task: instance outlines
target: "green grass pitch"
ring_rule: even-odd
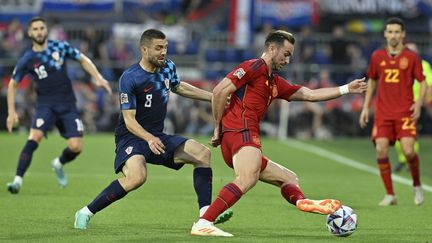
[[[17,158],[27,135],[0,133],[0,241],[19,242],[219,242],[405,242],[432,242],[432,192],[425,192],[425,203],[421,206],[414,206],[412,186],[394,182],[399,205],[390,207],[378,207],[377,203],[384,197],[384,190],[380,179],[377,175],[338,163],[328,157],[321,156],[313,152],[296,148],[287,143],[263,139],[264,154],[297,173],[303,190],[307,197],[319,199],[330,197],[340,199],[344,205],[352,207],[358,213],[359,221],[357,232],[347,238],[338,238],[330,235],[325,226],[325,216],[300,212],[282,198],[278,188],[260,183],[240,200],[233,208],[235,215],[231,220],[219,227],[236,236],[229,239],[194,237],[189,235],[191,226],[198,216],[197,204],[192,182],[192,166],[186,166],[178,172],[157,166],[148,165],[148,181],[141,187],[99,213],[92,219],[88,231],[73,230],[74,212],[88,203],[117,176],[113,173],[114,141],[112,134],[87,135],[84,139],[84,150],[77,160],[65,167],[69,180],[68,188],[59,188],[48,163],[59,154],[66,144],[59,136],[51,133],[48,140],[44,140],[34,155],[32,164],[24,180],[23,188],[18,195],[11,195],[6,190],[6,183],[12,180],[15,172]],[[355,139],[338,139],[327,141],[300,141],[310,146],[316,146],[375,168],[374,150],[368,138]],[[217,194],[220,188],[234,178],[232,170],[225,166],[221,158],[219,149],[212,149],[213,177],[213,196]],[[421,157],[422,183],[432,186],[432,140],[424,137],[421,141]],[[403,171],[399,176],[410,179],[409,172]],[[209,138],[197,138],[205,144]],[[396,161],[393,153],[392,162]]]

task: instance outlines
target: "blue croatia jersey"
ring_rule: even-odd
[[[48,44],[47,48],[40,52],[36,52],[31,49],[27,50],[18,61],[11,77],[17,82],[20,82],[26,74],[31,74],[36,83],[37,101],[38,104],[42,104],[75,103],[75,96],[72,87],[71,80],[67,77],[66,58],[70,58],[76,60],[80,60],[80,54],[79,50],[70,46],[68,42],[48,40]]]
[[[164,127],[164,121],[167,111],[167,105],[171,88],[179,85],[180,81],[176,71],[175,64],[170,60],[166,60],[165,66],[154,73],[147,72],[138,63],[133,65],[124,71],[119,81],[119,88],[120,110],[136,110],[136,120],[143,128],[152,134],[162,132]],[[126,127],[124,119],[121,113],[119,119],[115,132],[117,137],[121,137],[130,133]]]

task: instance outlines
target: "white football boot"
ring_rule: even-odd
[[[384,206],[397,205],[397,202],[396,197],[397,196],[393,195],[386,194],[382,201],[378,204],[380,206]]]
[[[415,186],[414,189],[414,203],[417,205],[421,205],[424,201],[424,194],[423,190],[421,186]]]
[[[233,235],[218,228],[213,225],[213,223],[203,224],[201,224],[197,222],[198,223],[194,223],[191,230],[191,235],[194,236],[205,236],[224,237],[233,237]]]

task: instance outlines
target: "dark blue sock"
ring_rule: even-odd
[[[65,164],[75,159],[80,153],[81,152],[74,152],[67,147],[66,147],[63,151],[60,157],[59,156],[59,160],[61,164]]]
[[[21,152],[19,159],[17,168],[16,173],[17,177],[18,176],[24,177],[23,176],[27,170],[30,165],[32,158],[33,152],[37,149],[38,145],[38,143],[36,141],[32,140],[27,140],[27,141],[24,147]]]
[[[118,180],[115,180],[98,195],[87,207],[94,214],[95,214],[111,204],[112,203],[124,197],[127,193],[124,189],[120,184]]]
[[[199,167],[201,168],[195,168],[193,174],[194,188],[198,198],[199,209],[200,208],[211,204],[212,192],[212,169],[210,168],[205,168]]]

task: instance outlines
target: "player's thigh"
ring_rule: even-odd
[[[60,133],[63,137],[68,139],[74,137],[83,137],[84,127],[82,120],[80,119],[79,114],[75,107],[71,107],[64,108],[66,109],[60,111],[61,113],[58,120],[57,120],[55,125],[56,125]]]
[[[143,182],[146,180],[147,176],[146,161],[143,155],[137,154],[136,154],[127,159],[127,160],[122,168],[122,171],[125,177],[129,179],[136,180],[142,180]]]
[[[54,123],[57,118],[56,114],[54,112],[50,106],[37,106],[36,109],[35,113],[32,119],[31,129],[42,131],[45,136],[49,130],[50,131],[51,130]]]
[[[177,163],[183,163],[192,164],[197,166],[208,167],[210,166],[210,151],[207,147],[200,143],[192,139],[188,139],[185,143],[182,144],[175,150],[174,155],[174,162]]]
[[[377,156],[381,158],[381,157],[386,156],[388,155],[390,143],[389,139],[386,137],[379,137],[375,139],[375,144]]]
[[[293,184],[298,185],[298,180],[297,176],[294,172],[283,166],[270,160],[269,159],[266,167],[260,174],[260,180],[267,183],[280,187],[284,184]]]
[[[413,137],[402,137],[400,140],[401,147],[404,154],[411,154],[415,152],[414,146],[415,146],[416,139]]]
[[[256,147],[250,146],[245,146],[240,148],[237,153],[233,157],[233,167],[237,178],[247,178],[254,177],[258,180],[262,162],[262,153],[260,149]]]

